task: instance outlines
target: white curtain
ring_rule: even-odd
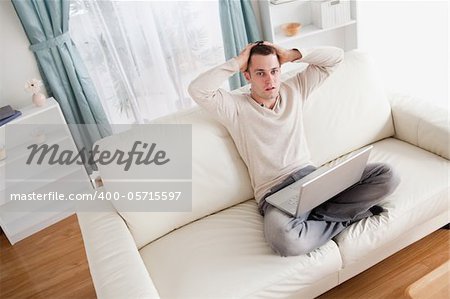
[[[358,0],[358,44],[359,48],[369,51],[375,59],[384,79],[385,85],[388,89],[414,95],[439,106],[448,107],[448,1],[384,1]]]
[[[81,54],[102,100],[102,103],[111,123],[118,124],[144,123],[150,120],[194,105],[187,93],[187,87],[190,81],[203,71],[224,61],[224,55],[217,1],[78,1],[71,1],[71,12],[70,25],[71,35]]]

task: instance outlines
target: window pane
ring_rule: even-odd
[[[223,45],[217,1],[72,1],[70,22],[72,38],[76,44],[93,80],[111,123],[125,123],[144,122],[194,105],[187,93],[187,86],[198,74],[224,61]]]

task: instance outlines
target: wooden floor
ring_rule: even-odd
[[[74,215],[11,246],[3,233],[1,237],[0,250],[0,298],[4,299],[9,298],[92,298],[96,297],[88,267],[82,239],[76,216]]]
[[[4,235],[0,235],[0,295],[1,299],[12,298],[95,298],[95,293],[88,268],[82,240],[76,217],[72,216],[34,235],[11,246]],[[321,299],[336,298],[401,298],[407,286],[412,283],[450,259],[450,230],[441,229],[399,252],[341,285],[320,296]]]

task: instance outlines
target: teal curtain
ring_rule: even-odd
[[[30,50],[34,52],[38,66],[49,96],[53,96],[60,106],[79,150],[83,148],[90,150],[95,141],[111,134],[111,129],[95,89],[76,47],[69,36],[69,10],[70,0],[11,0],[31,45]],[[91,124],[88,126],[76,126],[70,124]],[[90,166],[86,167],[90,172]]]
[[[219,9],[221,21],[222,34],[224,43],[225,56],[227,60],[238,55],[245,46],[249,43],[261,40],[261,38],[252,6],[250,1],[242,0],[219,0]],[[247,83],[244,77],[240,72],[230,78],[230,85],[231,89],[239,88]]]

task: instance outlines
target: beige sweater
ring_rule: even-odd
[[[198,104],[216,117],[229,131],[243,160],[248,168],[255,198],[258,203],[271,187],[279,183],[291,173],[305,166],[310,163],[309,151],[304,137],[303,118],[302,113],[303,105],[313,90],[319,86],[331,73],[343,59],[344,54],[341,49],[332,47],[322,47],[306,50],[300,50],[302,57],[299,62],[309,63],[307,68],[293,77],[281,83],[280,96],[273,109],[259,106],[248,94],[231,93],[219,87],[230,77],[239,71],[239,65],[234,58],[202,74],[189,85],[189,93]]]

